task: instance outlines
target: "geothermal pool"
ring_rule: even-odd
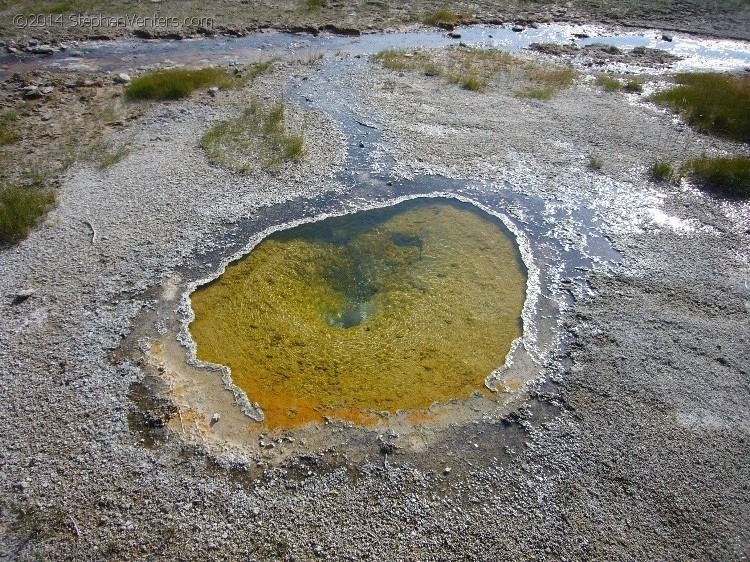
[[[417,199],[382,209],[363,211],[299,226],[271,234],[242,259],[229,265],[223,274],[191,295],[194,318],[188,329],[197,346],[197,359],[230,367],[232,381],[263,409],[266,424],[273,428],[295,427],[329,417],[367,424],[386,412],[425,409],[436,402],[467,398],[476,391],[484,392],[484,379],[503,364],[513,341],[522,334],[521,314],[526,290],[526,271],[513,238],[499,220],[464,202],[436,199]]]

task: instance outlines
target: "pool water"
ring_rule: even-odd
[[[383,209],[364,211],[300,226],[272,234],[215,280],[195,291],[190,298],[195,317],[189,328],[200,360],[229,366],[233,382],[264,410],[266,424],[273,428],[286,428],[323,420],[324,416],[369,424],[385,412],[425,409],[435,402],[468,398],[473,392],[484,391],[484,379],[504,362],[513,340],[521,335],[521,315],[526,287],[526,273],[514,240],[499,220],[467,204],[449,200],[417,199]]]

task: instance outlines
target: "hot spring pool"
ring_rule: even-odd
[[[497,219],[468,204],[445,199],[416,199],[383,209],[365,211],[311,223],[271,234],[212,282],[197,289],[190,297],[195,317],[189,328],[200,360],[229,366],[234,383],[264,410],[266,424],[273,428],[292,427],[329,417],[365,423],[384,411],[419,409],[454,398],[465,399],[476,391],[484,391],[484,379],[504,362],[513,340],[522,334],[521,314],[526,290],[526,273],[513,237]]]

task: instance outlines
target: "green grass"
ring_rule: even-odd
[[[161,70],[133,79],[125,91],[125,95],[128,100],[174,100],[186,97],[198,88],[207,86],[230,87],[236,84],[236,79],[226,69],[218,68],[205,68],[201,69],[179,69]]]
[[[55,201],[54,193],[50,190],[41,190],[13,187],[0,188],[0,243],[7,244],[16,242],[26,237],[37,222],[53,205]]]
[[[253,80],[265,73],[269,71],[273,65],[274,60],[270,60],[251,64],[245,69],[244,74],[247,80]]]
[[[303,0],[302,6],[307,12],[318,10],[327,7],[327,0]]]
[[[114,148],[103,147],[101,151],[98,154],[98,169],[103,170],[112,167],[130,154],[132,150],[130,146],[126,145],[124,145]]]
[[[702,158],[690,161],[687,166],[690,174],[700,189],[719,196],[732,199],[750,199],[750,158],[742,156],[743,157],[717,158]]]
[[[529,86],[520,90],[517,94],[519,97],[544,101],[550,100],[554,95],[554,91],[551,87]]]
[[[687,122],[701,132],[713,134],[736,141],[750,142],[750,76],[738,77],[715,73],[683,73],[676,76],[677,86],[653,95],[651,99],[683,115]]]
[[[486,82],[474,73],[469,72],[465,74],[454,74],[449,77],[449,82],[459,85],[466,90],[475,91],[481,91],[485,89],[487,85]]]
[[[623,86],[623,90],[630,93],[640,93],[643,91],[643,87],[642,83],[635,79],[631,79]]]
[[[68,12],[72,12],[75,8],[72,2],[57,2],[49,4],[46,10],[48,13],[55,14],[60,14]]]
[[[575,69],[557,66],[542,65],[498,49],[486,49],[459,47],[432,51],[426,50],[408,51],[389,49],[374,54],[372,59],[387,69],[400,72],[413,71],[421,71],[424,75],[441,77],[468,90],[481,91],[487,89],[492,79],[500,74],[511,74],[518,75],[519,81],[527,87],[518,92],[520,96],[548,100],[557,92],[570,86],[578,75]]]
[[[22,9],[17,13],[36,14],[47,14],[82,13],[94,8],[99,4],[92,0],[63,0],[54,2],[44,1],[40,1],[20,3],[16,3],[16,9]]]
[[[441,27],[452,26],[456,25],[462,17],[451,9],[446,7],[426,14],[422,20],[423,24]]]
[[[213,126],[202,138],[200,143],[213,163],[236,171],[247,172],[258,162],[264,169],[273,169],[285,162],[292,162],[301,160],[305,153],[303,135],[289,132],[284,119],[285,109],[281,103],[265,104],[253,100],[238,118],[222,121]]]
[[[409,71],[419,69],[424,69],[427,65],[431,65],[440,74],[442,74],[442,69],[436,65],[422,52],[409,53],[404,51],[393,49],[386,49],[373,55],[373,60],[377,62],[386,69],[394,71]]]
[[[571,68],[560,68],[544,66],[530,66],[526,71],[528,78],[538,86],[549,88],[556,92],[567,88],[571,86],[578,75],[577,71]]]
[[[596,81],[597,85],[601,86],[607,91],[619,91],[622,87],[622,85],[618,79],[605,75],[598,75]]]
[[[664,161],[657,161],[650,167],[650,175],[653,180],[658,181],[671,181],[675,176],[675,171],[671,163]]]
[[[0,146],[12,144],[21,139],[21,135],[14,127],[16,116],[14,112],[7,111],[0,116]]]

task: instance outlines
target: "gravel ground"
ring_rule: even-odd
[[[131,126],[134,152],[106,172],[77,166],[62,181],[59,206],[26,241],[0,253],[0,421],[0,558],[10,560],[272,560],[276,559],[511,560],[744,560],[750,553],[748,381],[750,300],[748,205],[716,202],[687,186],[651,185],[644,170],[652,157],[680,158],[741,148],[697,135],[633,95],[604,93],[584,80],[547,103],[514,97],[512,84],[499,82],[480,95],[416,74],[394,74],[353,61],[338,87],[357,89],[364,97],[352,108],[384,130],[375,153],[393,156],[395,177],[437,172],[451,178],[483,178],[488,193],[506,182],[516,191],[543,197],[548,206],[590,210],[623,258],[620,266],[587,272],[589,286],[561,318],[570,340],[519,397],[509,414],[442,429],[426,451],[389,451],[342,427],[341,436],[281,466],[226,458],[170,432],[151,444],[127,421],[142,414],[128,395],[147,375],[139,365],[118,359],[116,352],[165,281],[181,266],[217,250],[215,243],[234,221],[261,213],[264,207],[292,198],[345,190],[333,176],[344,164],[346,145],[340,128],[322,113],[308,114],[306,161],[275,176],[230,174],[210,166],[195,144],[210,122],[231,113],[242,93],[223,92],[215,102],[196,100],[153,106]],[[253,87],[276,96],[285,83],[315,70],[285,66]],[[588,168],[588,155],[596,153],[605,163],[600,171]],[[37,291],[22,303],[13,298],[23,288]],[[85,219],[97,229],[95,245]]]

